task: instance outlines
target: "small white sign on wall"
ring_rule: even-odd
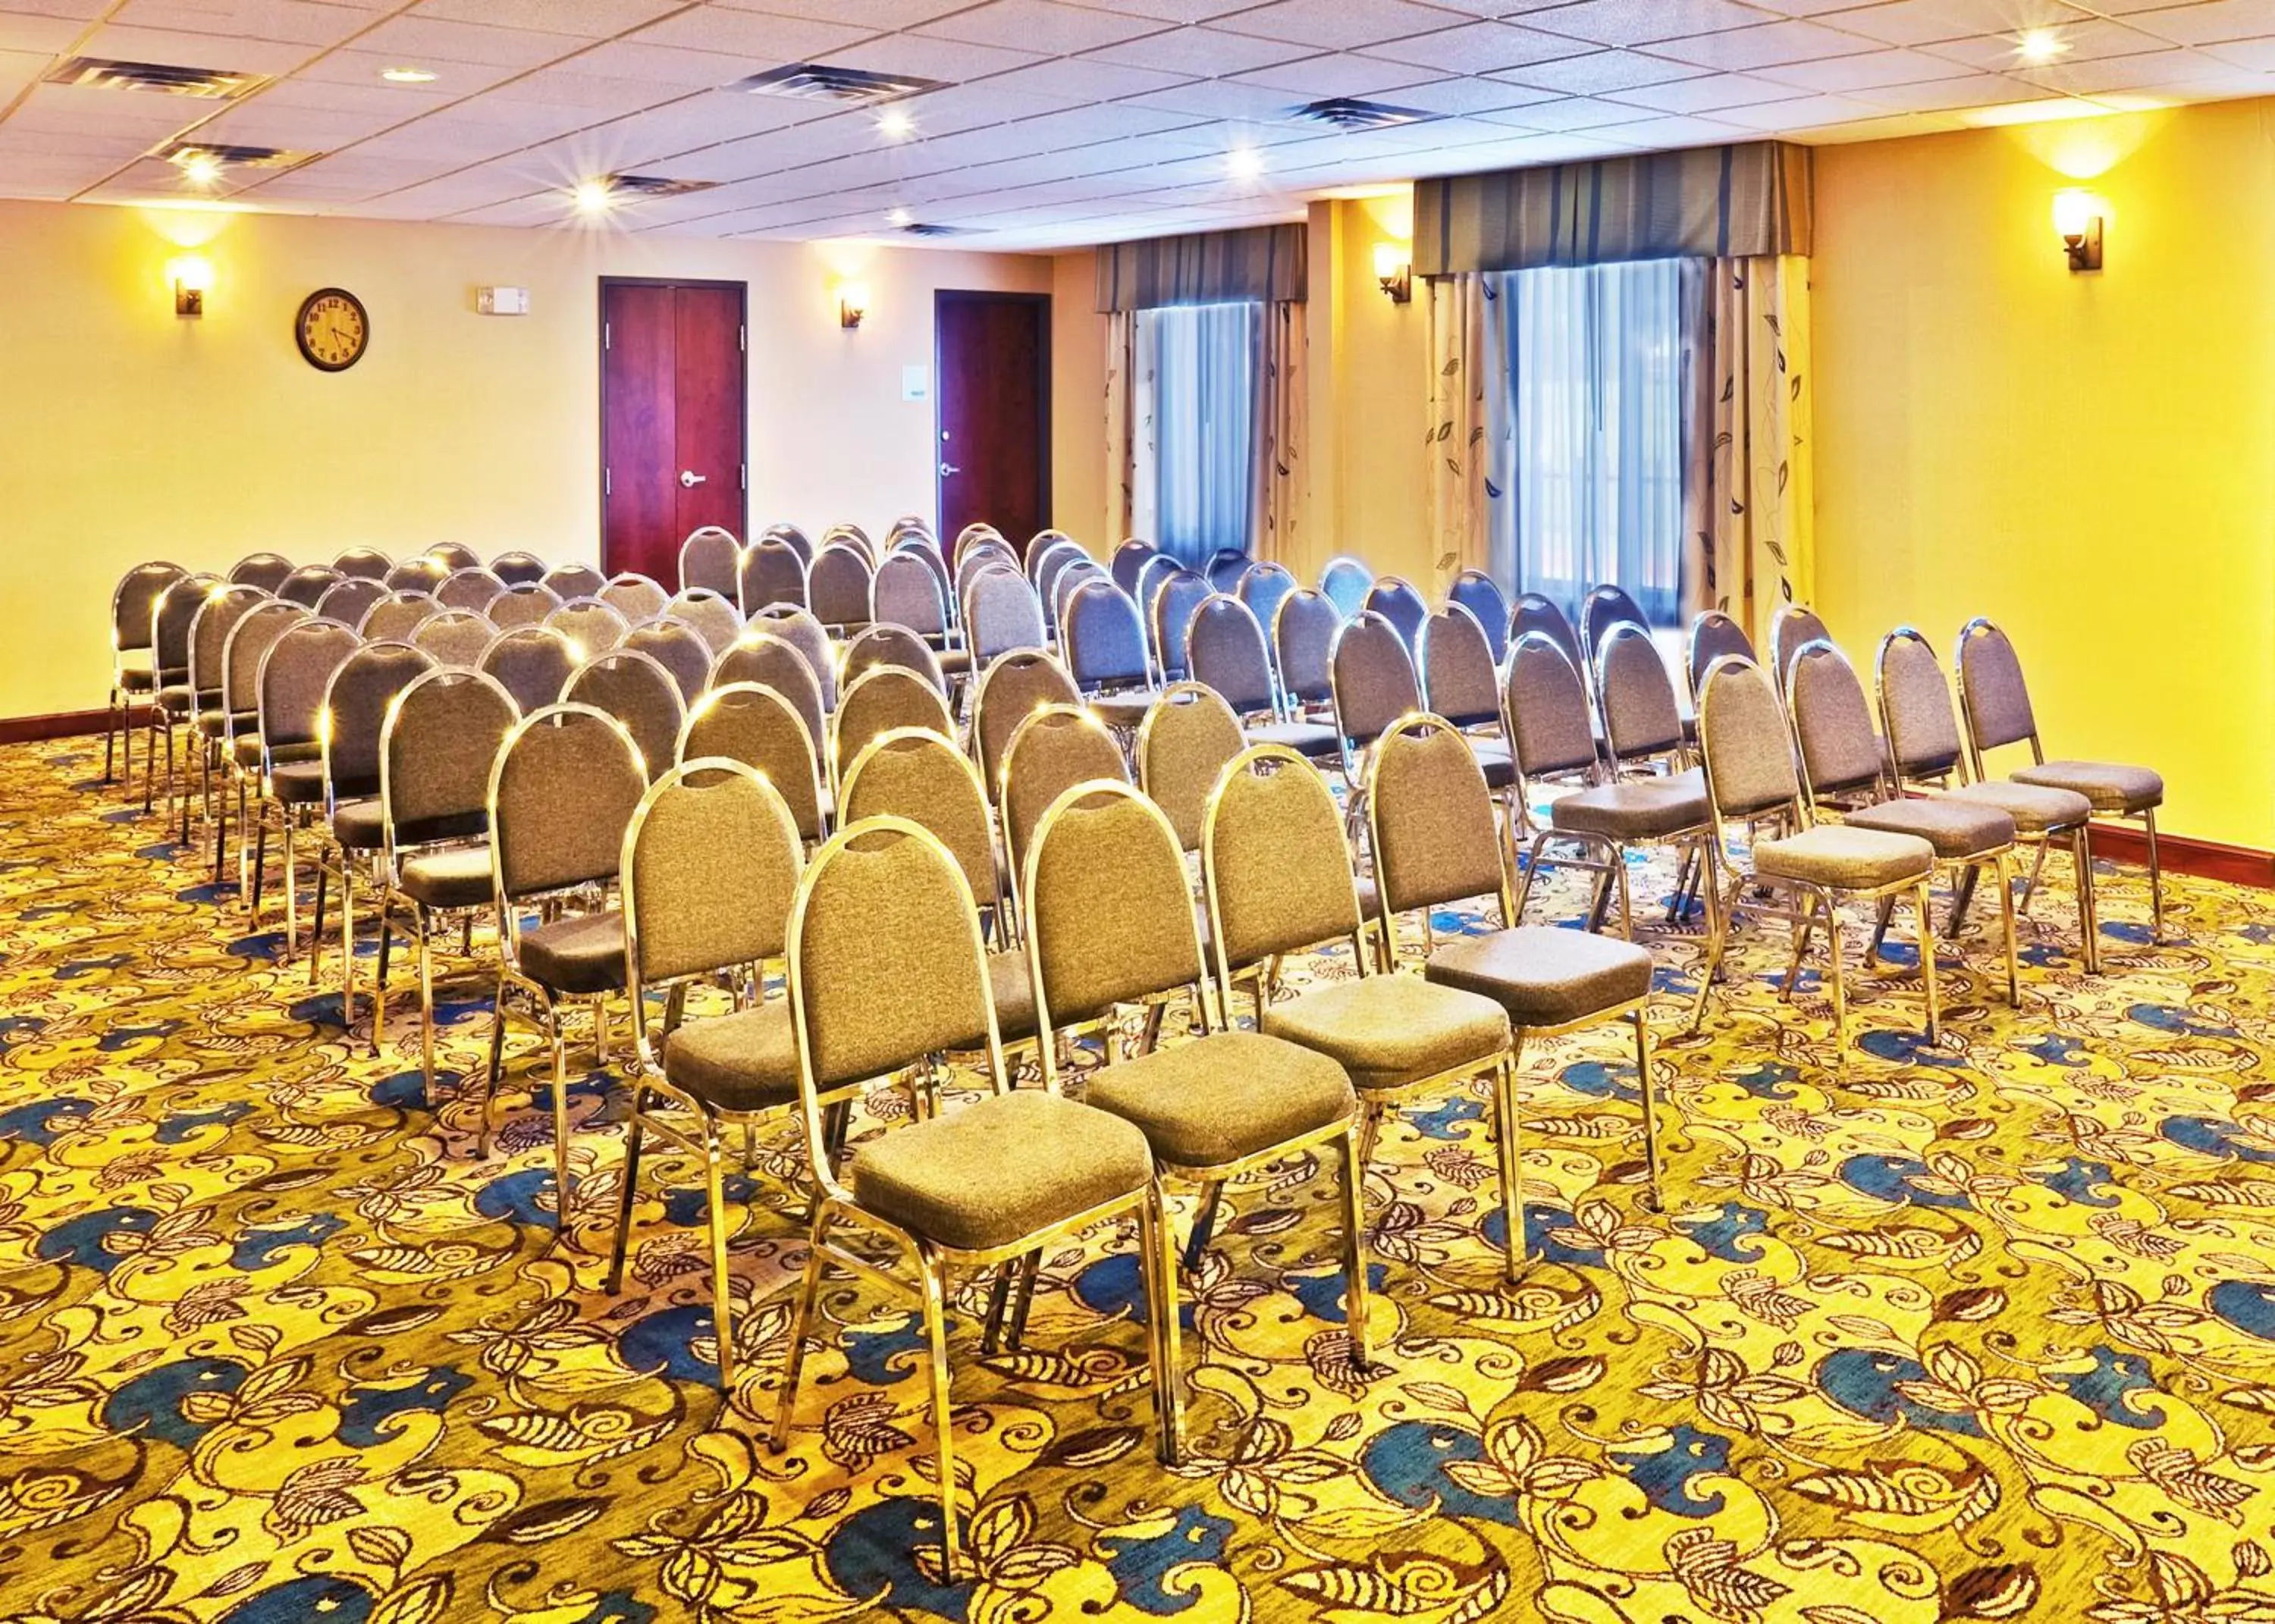
[[[902,380],[902,397],[904,402],[922,402],[930,399],[930,367],[922,364],[910,364],[903,366]]]

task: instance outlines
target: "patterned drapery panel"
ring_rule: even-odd
[[[1433,277],[1427,283],[1431,375],[1425,446],[1429,457],[1433,573],[1436,592],[1442,594],[1463,569],[1489,570],[1492,537],[1509,527],[1493,523],[1493,506],[1508,499],[1514,452],[1508,410],[1509,381],[1505,302],[1487,276],[1470,274]]]
[[[1136,474],[1137,421],[1141,398],[1138,380],[1137,326],[1134,311],[1110,313],[1107,322],[1104,407],[1107,461],[1107,547],[1136,534]]]
[[[1255,416],[1257,516],[1252,529],[1252,553],[1258,559],[1289,563],[1301,560],[1299,529],[1307,488],[1305,462],[1308,429],[1308,330],[1304,304],[1283,299],[1268,305],[1264,313],[1258,402]]]
[[[1692,435],[1692,457],[1704,458],[1685,482],[1696,493],[1697,551],[1703,563],[1703,591],[1693,597],[1733,616],[1764,648],[1771,614],[1780,602],[1809,603],[1813,594],[1812,449],[1808,261],[1795,255],[1716,259],[1704,267],[1703,375],[1693,399],[1702,404],[1712,427],[1702,447]]]
[[[1415,274],[1425,276],[1667,257],[1725,258],[1809,254],[1813,233],[1813,153],[1788,142],[1763,141],[1429,179],[1415,183]]]
[[[1096,251],[1096,309],[1102,313],[1119,313],[1171,305],[1257,300],[1274,304],[1307,298],[1307,236],[1304,225],[1296,223],[1143,240],[1104,245]]]

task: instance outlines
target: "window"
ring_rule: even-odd
[[[1261,307],[1251,302],[1161,307],[1138,313],[1138,375],[1152,386],[1140,408],[1150,417],[1151,470],[1140,460],[1137,508],[1138,533],[1192,567],[1202,569],[1219,550],[1250,551],[1254,510],[1255,467],[1253,431]]]
[[[1609,583],[1626,588],[1654,625],[1674,625],[1680,616],[1683,522],[1680,261],[1655,261],[1512,272],[1501,280],[1509,351],[1514,478],[1493,545],[1497,573],[1516,591],[1538,591],[1571,609],[1592,585]]]

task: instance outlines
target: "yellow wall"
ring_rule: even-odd
[[[2050,752],[2150,763],[2168,780],[2167,830],[2267,848],[2275,837],[2275,159],[2269,103],[2247,102],[2158,114],[1825,148],[1818,153],[1814,292],[1817,566],[1820,608],[1853,654],[1864,660],[1888,626],[1913,623],[1945,652],[1967,617],[1988,614],[2016,639]],[[2087,185],[2111,206],[2103,273],[2070,275],[2050,222],[2053,193]]]
[[[598,555],[597,278],[603,274],[745,279],[751,320],[750,479],[752,522],[883,524],[903,510],[932,512],[933,405],[902,400],[902,366],[932,364],[932,292],[936,286],[1051,291],[1047,258],[636,237],[618,231],[494,230],[254,215],[151,215],[123,208],[0,202],[0,554],[26,586],[11,599],[0,671],[0,717],[81,709],[103,701],[110,589],[126,566],[152,555],[211,568],[261,548],[313,559],[362,540],[399,552],[455,538],[488,553],[524,546],[553,559]],[[290,326],[305,293],[334,283],[359,293],[372,316],[371,351],[348,373],[321,375],[299,359]],[[176,319],[165,266],[185,251],[203,255],[214,274],[202,320]],[[856,333],[837,326],[828,254],[861,256],[870,313]],[[512,319],[476,315],[472,291],[482,283],[529,287],[533,313]],[[168,238],[215,233],[192,251]]]
[[[1081,541],[1095,555],[1104,558],[1122,538],[1107,534],[1107,458],[1105,449],[1104,403],[1107,351],[1106,321],[1095,309],[1094,254],[1085,250],[1055,256],[1052,262],[1053,322],[1053,516],[1050,524]]]
[[[1409,304],[1395,304],[1380,290],[1372,262],[1376,242],[1411,240],[1411,200],[1402,197],[1338,200],[1333,206],[1334,296],[1339,302],[1335,359],[1337,408],[1331,418],[1337,480],[1330,522],[1333,547],[1315,562],[1345,551],[1364,559],[1379,574],[1404,576],[1429,593],[1436,578],[1430,540],[1429,457],[1425,446],[1429,379],[1427,289],[1417,281]]]

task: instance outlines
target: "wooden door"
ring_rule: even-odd
[[[939,535],[949,546],[966,524],[990,523],[1023,551],[1032,535],[1050,524],[1049,296],[942,291],[935,294]],[[1094,551],[1111,544],[1090,538]]]
[[[602,568],[608,573],[634,570],[676,589],[678,549],[687,534],[704,525],[718,525],[744,538],[746,520],[744,284],[604,279],[601,283],[603,482]]]

